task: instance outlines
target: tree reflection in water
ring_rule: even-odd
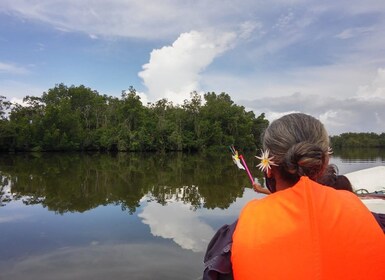
[[[205,208],[212,209],[216,208],[225,209],[238,197],[242,196],[244,186],[248,185],[247,177],[233,165],[229,154],[225,152],[220,155],[205,155],[176,153],[163,155],[155,154],[124,153],[110,154],[83,154],[77,153],[71,154],[45,153],[33,154],[3,155],[0,160],[0,202],[3,207],[10,201],[22,200],[25,205],[40,204],[50,210],[60,214],[68,212],[83,212],[105,204],[121,205],[122,210],[133,214],[140,205],[140,200],[144,197],[165,206],[170,199],[190,204],[192,209]]]
[[[88,153],[35,153],[9,155],[3,154],[0,158],[0,206],[4,206],[11,201],[21,200],[25,205],[40,204],[52,211],[62,214],[68,212],[83,212],[101,205],[120,205],[123,211],[133,214],[139,206],[142,198],[164,205],[170,200],[189,203],[192,209],[204,208],[211,209],[217,208],[224,209],[228,208],[237,198],[242,196],[244,186],[250,186],[247,176],[233,165],[229,152],[225,151],[215,154],[196,154],[174,153],[163,154],[139,153],[120,153],[114,154]],[[340,162],[359,160],[370,161],[385,160],[385,150],[371,149],[353,151],[334,151],[334,155]],[[254,155],[245,155],[250,168],[259,181],[263,182],[262,174],[257,170]]]

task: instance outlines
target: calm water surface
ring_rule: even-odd
[[[120,153],[115,155],[101,154],[40,154],[0,155],[0,279],[94,279],[200,279],[202,274],[204,250],[217,228],[226,223],[232,223],[237,217],[243,205],[249,200],[264,196],[251,191],[246,173],[237,169],[231,160],[229,153],[225,152],[214,156],[204,155],[170,154],[165,155]],[[331,161],[337,164],[342,174],[361,169],[385,164],[385,151],[358,151],[335,153]],[[263,183],[262,176],[256,169],[253,155],[247,155],[246,159],[255,176]]]

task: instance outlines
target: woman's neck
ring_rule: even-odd
[[[278,172],[275,172],[274,177],[274,178],[276,182],[276,191],[278,191],[286,189],[292,187],[294,184],[285,180],[284,181]]]

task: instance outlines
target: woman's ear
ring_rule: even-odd
[[[267,178],[272,178],[273,176],[272,168],[267,168],[266,174]]]
[[[266,186],[271,193],[277,192],[276,191],[276,181],[275,179],[271,168],[268,168],[265,172],[265,182]]]

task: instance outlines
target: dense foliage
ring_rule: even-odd
[[[331,143],[333,148],[370,148],[385,148],[385,133],[378,134],[374,133],[344,133],[337,136],[331,136]]]
[[[101,95],[96,91],[82,85],[68,87],[62,83],[43,93],[41,97],[26,96],[23,101],[28,105],[12,104],[0,96],[0,151],[65,151],[76,150],[80,151],[93,150],[126,151],[199,151],[235,144],[241,149],[248,149],[253,150],[259,146],[260,134],[268,124],[263,113],[257,118],[253,112],[247,112],[243,106],[236,105],[226,93],[217,94],[213,92],[204,94],[204,102],[199,94],[192,92],[190,100],[185,100],[184,104],[176,106],[164,98],[152,104],[143,105],[135,89],[131,87],[127,90],[122,92],[121,98]]]

